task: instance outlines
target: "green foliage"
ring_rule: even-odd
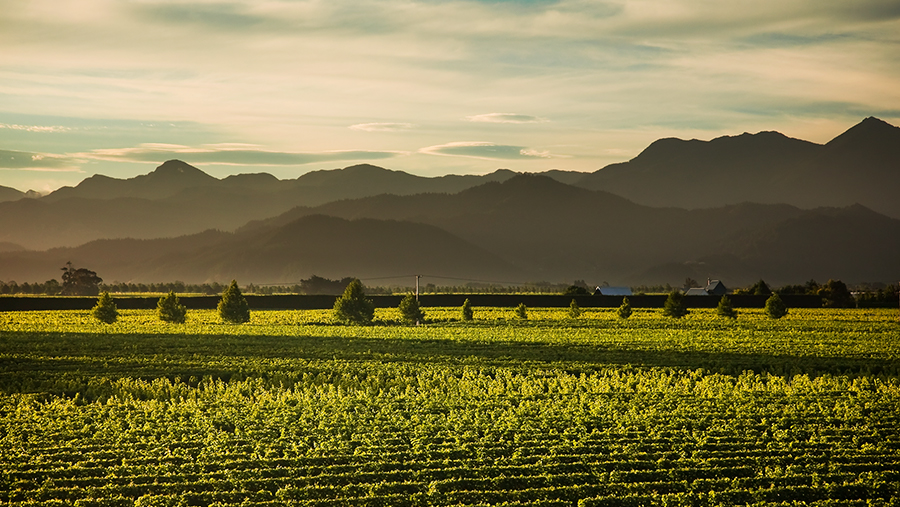
[[[789,325],[767,319],[759,309],[745,310],[740,322],[724,324],[712,310],[696,310],[690,318],[675,323],[656,312],[641,312],[625,323],[600,310],[576,322],[564,319],[565,309],[531,309],[531,321],[517,325],[465,325],[449,322],[426,327],[332,325],[329,311],[256,311],[253,326],[236,326],[223,333],[215,310],[195,311],[186,326],[159,326],[153,310],[123,310],[117,325],[103,330],[82,311],[0,314],[0,357],[7,358],[0,370],[0,496],[11,506],[251,505],[508,505],[575,506],[621,505],[884,506],[898,504],[900,373],[896,310],[795,309]],[[299,338],[296,321],[316,315]],[[505,317],[510,309],[483,309]],[[396,315],[397,309],[378,309],[379,314]],[[455,317],[459,308],[439,310]]]
[[[778,294],[773,294],[766,300],[765,307],[765,312],[768,317],[772,319],[779,319],[787,315],[788,309]]]
[[[737,310],[733,306],[732,302],[728,296],[722,296],[718,303],[717,310],[717,315],[723,317],[735,319],[738,315]]]
[[[461,319],[464,321],[472,321],[474,318],[474,312],[472,307],[468,298],[466,298],[461,308]]]
[[[187,310],[180,302],[179,298],[173,290],[166,295],[160,298],[157,304],[157,315],[161,321],[173,323],[185,323]]]
[[[563,295],[569,295],[573,296],[578,295],[590,295],[588,289],[583,286],[579,285],[571,285],[564,291]]]
[[[229,286],[224,292],[218,304],[217,309],[219,316],[224,322],[235,324],[245,323],[250,321],[250,314],[249,305],[239,289],[237,282],[234,279]]]
[[[67,262],[66,266],[60,269],[63,271],[62,279],[63,281],[60,291],[61,295],[72,296],[94,296],[100,293],[99,285],[103,280],[97,276],[96,272],[83,268],[74,268],[71,262]]]
[[[753,295],[763,295],[768,296],[772,294],[772,291],[768,285],[761,278],[759,281],[748,289],[747,289],[746,293]]]
[[[681,292],[677,290],[670,292],[664,304],[663,313],[666,316],[674,318],[681,318],[688,314],[688,312],[684,300],[684,294]]]
[[[366,325],[371,323],[374,317],[374,304],[370,299],[366,298],[362,284],[358,279],[353,279],[346,287],[341,297],[336,300],[333,310],[334,316],[338,321],[348,324]]]
[[[98,320],[105,323],[110,324],[114,323],[118,318],[118,311],[114,301],[108,292],[103,292],[98,299],[96,304],[91,311],[92,316]]]
[[[568,314],[570,318],[577,319],[582,315],[583,311],[577,303],[575,299],[572,299],[568,310]]]
[[[515,312],[516,318],[524,320],[528,318],[528,314],[526,305],[524,303],[520,303],[515,309]]]
[[[629,298],[624,296],[622,304],[618,307],[617,312],[618,317],[622,319],[628,319],[632,314],[632,309]]]
[[[399,309],[402,321],[408,324],[417,324],[424,321],[425,315],[424,311],[421,308],[419,302],[413,294],[407,294],[401,301],[399,305]]]
[[[856,302],[846,285],[842,281],[838,280],[829,279],[827,283],[820,288],[817,292],[823,299],[823,306],[829,308],[852,308],[856,307]]]

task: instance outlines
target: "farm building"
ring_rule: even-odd
[[[689,288],[684,295],[691,296],[700,296],[715,295],[719,296],[727,294],[727,289],[721,281],[717,280],[708,280],[707,286],[704,288]]]
[[[629,287],[625,287],[597,286],[594,293],[595,295],[616,296],[629,296],[634,295]]]

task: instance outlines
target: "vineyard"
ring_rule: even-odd
[[[474,322],[459,322],[459,310],[427,308],[428,326],[401,326],[397,310],[377,309],[375,326],[339,326],[328,311],[253,311],[249,324],[222,325],[213,310],[190,310],[186,324],[163,324],[150,310],[123,310],[116,324],[100,324],[86,311],[0,313],[0,501],[7,505],[274,506],[279,505],[538,506],[900,505],[900,328],[895,310],[793,310],[781,320],[767,319],[761,309],[742,309],[737,320],[716,317],[715,309],[695,309],[682,319],[665,318],[658,309],[636,309],[630,319],[617,319],[615,309],[586,309],[578,319],[569,318],[565,309],[528,309],[528,319],[516,319],[514,310],[476,308]]]

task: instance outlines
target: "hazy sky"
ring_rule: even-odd
[[[588,171],[629,159],[659,137],[700,138],[772,130],[823,143],[870,115],[900,125],[900,3],[896,0],[658,0],[630,1],[255,0],[251,1],[0,0],[0,185],[45,190],[76,183],[94,173],[128,178],[148,172],[166,159],[180,158],[218,177],[241,172],[269,172],[281,178],[365,162],[422,175],[489,172],[501,167],[526,172],[553,169]]]

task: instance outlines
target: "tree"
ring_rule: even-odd
[[[419,302],[413,294],[407,294],[401,301],[399,305],[399,310],[401,314],[401,318],[405,323],[412,324],[417,324],[423,321],[425,316],[424,312],[421,308]]]
[[[117,321],[118,315],[118,311],[113,299],[108,292],[103,292],[98,299],[97,303],[93,308],[91,312],[92,316],[98,320],[107,324],[111,324]]]
[[[357,279],[353,279],[346,287],[342,295],[336,301],[333,309],[335,318],[340,321],[346,324],[356,324],[363,325],[370,324],[374,317],[374,303],[365,297],[364,291],[361,282]]]
[[[591,295],[587,288],[579,285],[571,285],[565,290],[563,295],[568,295],[572,296],[579,295]]]
[[[748,289],[748,293],[754,295],[763,295],[768,296],[772,294],[770,287],[761,279],[759,281]]]
[[[675,318],[680,318],[688,314],[688,311],[685,305],[684,298],[684,294],[677,290],[670,292],[664,304],[663,313],[664,315]]]
[[[186,319],[186,309],[180,302],[174,291],[170,291],[168,295],[160,298],[157,305],[157,310],[158,316],[163,322],[178,323],[184,323]]]
[[[96,272],[83,268],[74,268],[71,262],[67,262],[65,267],[61,268],[62,272],[63,270],[61,295],[66,295],[89,296],[97,296],[100,292],[99,285],[103,280],[97,276]]]
[[[577,319],[582,315],[583,311],[577,303],[575,299],[572,299],[569,307],[568,314],[570,318]]]
[[[466,298],[461,308],[461,317],[463,321],[472,321],[474,318],[474,314],[473,309],[468,298]]]
[[[621,305],[617,310],[617,314],[619,318],[626,319],[630,317],[632,313],[632,308],[628,297],[624,297]]]
[[[827,283],[817,290],[817,294],[823,297],[823,306],[833,308],[852,308],[856,307],[856,302],[846,285],[842,281],[838,280],[829,279]]]
[[[217,308],[220,318],[227,323],[237,324],[249,322],[250,318],[250,312],[248,303],[242,294],[236,281],[232,280],[231,284],[224,292],[218,304]]]
[[[528,318],[526,305],[524,303],[520,303],[515,309],[516,317],[523,320]]]
[[[783,317],[788,313],[788,309],[778,294],[773,294],[766,300],[765,307],[765,312],[767,316],[773,319],[779,319]]]
[[[722,296],[718,303],[717,310],[717,314],[722,317],[737,319],[738,313],[734,308],[730,299],[726,296]]]

